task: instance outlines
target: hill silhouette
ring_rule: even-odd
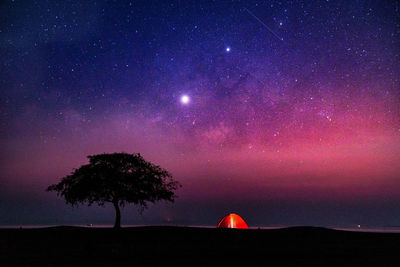
[[[312,227],[298,227],[270,230],[260,230],[254,229],[248,230],[158,226],[124,228],[117,230],[109,228],[90,228],[62,226],[58,227],[35,229],[0,229],[0,261],[3,266],[42,266],[46,265],[73,266],[174,266],[178,265],[193,266],[217,265],[221,266],[253,266],[261,264],[267,266],[395,266],[399,261],[398,252],[400,248],[400,234],[351,232]]]

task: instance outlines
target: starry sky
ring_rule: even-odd
[[[141,153],[145,158],[169,170],[182,185],[175,204],[152,205],[141,217],[134,206],[123,209],[122,224],[141,224],[216,225],[226,213],[236,212],[251,226],[321,225],[326,226],[400,226],[400,7],[398,1],[358,0],[274,1],[13,1],[7,0],[0,3],[0,147],[0,225],[113,223],[114,216],[112,208],[81,207],[72,209],[54,194],[45,192],[45,188],[88,161],[85,156],[107,152]]]

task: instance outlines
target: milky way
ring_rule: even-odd
[[[127,209],[126,222],[139,223],[214,224],[227,213],[235,212],[243,216],[250,225],[320,224],[325,225],[391,225],[400,224],[400,98],[400,9],[397,1],[195,1],[191,2],[165,1],[118,2],[106,1],[69,2],[59,1],[29,3],[20,1],[5,1],[1,5],[1,63],[1,115],[0,224],[11,224],[109,222],[108,211],[84,208],[72,210],[43,189],[86,161],[86,155],[107,152],[139,152],[147,159],[168,169],[183,185],[176,204],[153,207],[140,218],[134,210]]]

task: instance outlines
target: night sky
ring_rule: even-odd
[[[328,226],[354,226],[358,224],[374,227],[400,225],[400,7],[398,1],[334,1],[43,1],[1,1],[0,8],[0,225],[114,223],[113,207],[70,207],[54,193],[44,192],[47,186],[56,182],[87,161],[86,155],[108,152],[141,153],[144,158],[169,170],[182,185],[175,203],[153,205],[140,216],[134,206],[124,208],[122,215],[122,224],[216,225],[224,215],[235,211],[251,226],[323,225]]]

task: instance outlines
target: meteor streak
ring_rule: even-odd
[[[246,8],[244,8],[250,15],[258,21],[269,31],[277,38],[281,41],[283,41],[283,38],[280,37],[270,28],[261,20],[254,14],[249,10]]]

